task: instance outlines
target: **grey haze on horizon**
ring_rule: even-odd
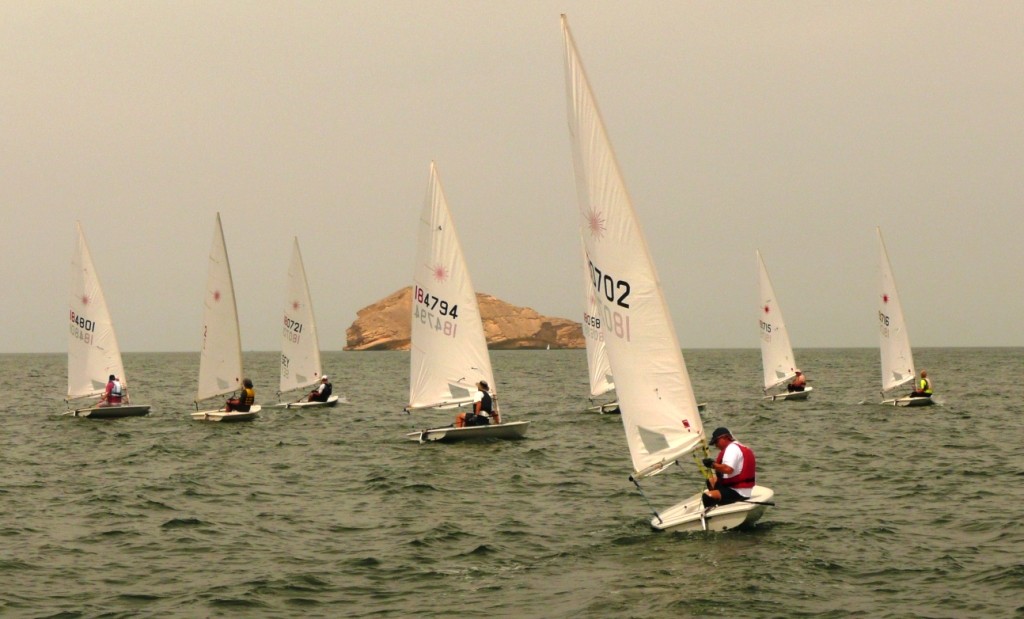
[[[1024,257],[1024,2],[627,3],[596,1],[341,1],[325,3],[31,2],[0,2],[0,201],[0,277],[6,321],[0,352],[66,351],[69,271],[76,219],[82,222],[124,351],[198,351],[207,262],[216,211],[222,214],[246,350],[277,350],[292,237],[299,237],[313,296],[322,350],[340,350],[357,310],[411,283],[418,213],[426,190],[429,161],[436,160],[477,290],[546,314],[580,320],[582,300],[575,192],[566,118],[560,13],[567,13],[685,348],[752,348],[758,346],[756,249],[761,250],[796,348],[877,346],[874,317],[877,273],[875,226],[882,226],[915,346],[1024,346],[1024,295],[1019,292]]]

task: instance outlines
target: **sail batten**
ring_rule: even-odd
[[[473,393],[470,386],[482,380],[487,382],[496,405],[497,392],[476,296],[453,220],[441,184],[436,165],[431,162],[427,193],[420,215],[417,243],[416,265],[412,292],[410,385],[409,410],[450,405],[454,401],[464,401]]]
[[[663,462],[672,461],[703,444],[703,430],[689,378],[661,286],[651,256],[566,19],[563,15],[567,107],[578,201],[580,227],[585,251],[586,265],[598,310],[634,471],[644,471]]]

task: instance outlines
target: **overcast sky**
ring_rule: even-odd
[[[477,290],[551,315],[580,320],[582,306],[575,191],[567,126],[560,13],[566,12],[665,289],[683,348],[758,346],[756,248],[762,251],[795,347],[876,346],[877,225],[883,227],[914,346],[1024,345],[1024,242],[1024,2],[604,2],[600,1],[48,2],[0,1],[0,275],[4,321],[0,352],[66,351],[69,271],[76,219],[82,222],[124,351],[197,351],[214,214],[220,210],[234,275],[244,350],[278,350],[291,238],[298,236],[306,264],[323,350],[340,350],[357,310],[411,283],[418,215],[426,190],[429,162],[436,159]]]

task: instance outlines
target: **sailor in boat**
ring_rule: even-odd
[[[909,397],[931,397],[933,393],[932,385],[926,370],[922,370],[920,374],[920,378],[916,387],[911,393]]]
[[[243,388],[238,397],[228,399],[224,410],[228,412],[234,411],[243,412],[248,412],[255,401],[255,391],[251,379],[245,378],[243,381]]]
[[[465,427],[489,425],[494,412],[493,407],[493,400],[489,392],[489,384],[485,381],[481,381],[476,384],[478,390],[474,397],[474,410],[470,412],[459,413],[456,418],[455,427],[460,428]]]
[[[333,387],[327,375],[323,375],[319,386],[310,393],[307,399],[308,402],[327,402],[332,394]]]
[[[756,457],[751,449],[735,440],[726,427],[715,428],[709,442],[720,450],[717,459],[705,458],[702,463],[712,473],[708,481],[709,488],[702,496],[703,505],[707,507],[730,504],[750,499],[755,483]]]
[[[101,407],[121,406],[124,393],[122,384],[118,378],[112,373],[109,377],[104,393],[96,406]]]
[[[806,380],[801,370],[797,369],[795,372],[795,378],[788,384],[787,388],[788,392],[803,392],[806,387]]]

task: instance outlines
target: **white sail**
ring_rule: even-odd
[[[584,311],[582,327],[587,353],[590,393],[593,398],[607,393],[615,388],[604,340],[604,334],[601,328],[600,307],[596,298],[585,248],[582,252]]]
[[[218,212],[209,260],[208,276],[204,301],[203,336],[196,402],[241,389],[243,375],[240,336],[235,298],[231,273],[220,217]]]
[[[297,238],[295,238],[288,274],[288,287],[283,317],[282,340],[282,352],[280,362],[280,392],[284,392],[304,388],[319,382],[322,375],[322,368],[318,337],[310,293]]]
[[[656,474],[703,443],[703,430],[690,380],[659,280],[590,87],[564,15],[561,17],[564,37],[568,115],[582,231],[591,286],[600,309],[600,317],[636,478]]]
[[[419,221],[416,262],[412,291],[410,392],[408,409],[449,407],[473,401],[477,381],[486,380],[496,404],[497,393],[476,296],[434,162],[430,166],[428,190]]]
[[[792,348],[780,307],[777,301],[773,287],[761,255],[757,250],[757,258],[759,269],[760,304],[758,309],[764,386],[766,392],[787,382],[795,376],[796,367]]]
[[[116,375],[121,381],[123,387],[127,388],[128,381],[125,375],[120,352],[108,307],[80,223],[76,222],[77,242],[71,265],[70,312],[68,362],[68,400],[96,396],[104,392],[110,375]]]
[[[880,342],[882,381],[882,391],[886,392],[897,388],[914,380],[915,372],[910,343],[903,312],[891,266],[880,228],[877,229],[880,253],[880,288],[878,302],[878,321]]]

